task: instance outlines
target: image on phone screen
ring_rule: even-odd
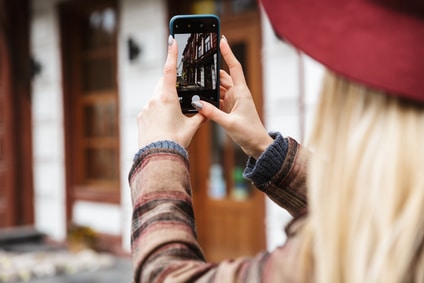
[[[192,33],[190,34],[175,34],[175,38],[178,44],[179,49],[177,63],[177,89],[179,92],[192,91],[200,92],[216,90],[217,86],[218,58],[217,33]]]

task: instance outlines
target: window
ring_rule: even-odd
[[[63,43],[65,67],[69,74],[64,76],[68,87],[65,91],[65,111],[68,111],[67,120],[67,143],[69,144],[67,170],[71,176],[71,191],[76,199],[112,202],[119,202],[120,197],[119,182],[119,152],[118,97],[116,76],[117,68],[117,21],[116,4],[112,0],[108,1],[100,1],[74,2],[70,2],[62,16],[62,24],[64,31]]]
[[[205,39],[205,53],[207,53],[210,49],[211,51],[211,36],[212,35],[208,34]]]
[[[197,56],[198,54],[197,58],[199,58],[203,56],[202,49],[202,48],[201,44],[198,44],[197,49]]]

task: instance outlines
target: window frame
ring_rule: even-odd
[[[119,204],[121,200],[120,183],[120,166],[119,115],[119,98],[117,78],[118,26],[117,27],[119,13],[117,1],[113,0],[101,1],[94,0],[89,2],[75,1],[65,2],[60,5],[61,40],[64,86],[65,142],[65,156],[67,193],[68,199],[67,214],[72,216],[72,202],[79,200],[98,202],[114,203]],[[98,10],[103,11],[111,7],[115,12],[115,20],[116,26],[110,46],[100,46],[93,49],[85,49],[83,42],[84,36],[81,31],[84,27],[83,23],[87,21],[91,12]],[[84,111],[87,107],[99,105],[113,104],[115,111],[114,123],[116,127],[115,135],[111,137],[90,137],[85,136],[86,120]],[[88,163],[85,155],[90,149],[99,150],[112,150],[114,163],[112,167],[116,175],[112,180],[88,178]],[[85,89],[84,82],[84,62],[100,59],[110,60],[111,65],[110,76],[112,80],[107,88],[99,89]]]

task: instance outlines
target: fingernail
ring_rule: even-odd
[[[195,109],[199,111],[202,110],[203,106],[201,102],[199,101],[192,101],[191,104]]]
[[[172,35],[169,35],[168,40],[168,46],[172,46],[174,41],[174,37],[173,39]]]
[[[227,40],[225,36],[226,35],[222,35],[221,40],[222,40],[226,41]]]
[[[198,95],[194,95],[193,97],[192,95],[192,101],[191,103],[193,107],[197,110],[201,110],[202,108],[202,104],[200,102],[200,97]]]

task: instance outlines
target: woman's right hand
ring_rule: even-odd
[[[250,92],[247,86],[241,65],[233,53],[225,37],[221,39],[220,47],[222,55],[229,68],[230,74],[222,70],[220,73],[221,89],[220,94],[221,98],[220,105],[221,110],[217,108],[205,101],[201,101],[202,109],[199,109],[199,113],[221,125],[234,142],[238,144],[245,153],[253,158],[257,159],[268,146],[273,143],[273,139],[269,135],[260,119]]]

